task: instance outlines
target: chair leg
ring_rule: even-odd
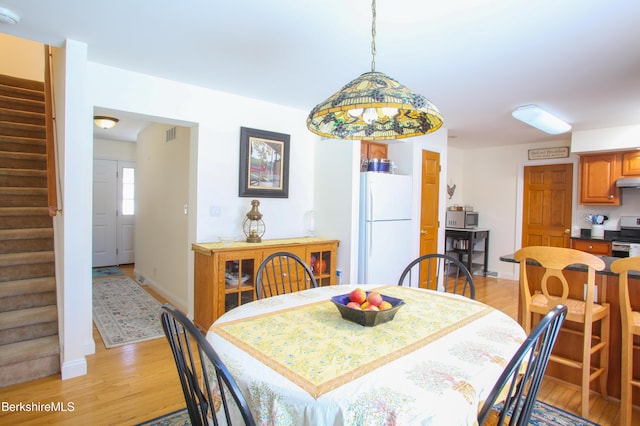
[[[622,349],[621,353],[622,357],[621,374],[621,405],[620,412],[621,426],[627,426],[631,425],[632,417],[632,387],[631,382],[632,378],[633,348],[633,335],[629,333],[623,333],[622,338]]]
[[[603,398],[608,400],[608,371],[609,361],[610,339],[609,331],[610,329],[610,316],[608,315],[601,320],[601,334],[600,332],[601,341],[605,344],[600,351],[600,359],[599,368],[604,369],[600,377],[600,391]]]
[[[583,345],[582,364],[581,387],[581,416],[587,418],[588,418],[589,408],[590,381],[591,369],[591,355],[592,333],[593,328],[591,323],[585,323],[584,328],[584,338]]]

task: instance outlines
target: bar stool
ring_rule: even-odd
[[[611,264],[611,270],[615,273],[619,274],[619,299],[621,315],[622,331],[621,374],[621,402],[620,417],[622,426],[631,425],[632,419],[632,386],[640,387],[640,380],[634,380],[633,375],[633,343],[634,335],[640,336],[640,312],[632,310],[630,299],[628,277],[629,271],[636,271],[640,272],[640,257],[630,257],[618,259]]]
[[[600,392],[605,400],[607,396],[607,376],[609,347],[610,309],[608,303],[594,303],[595,289],[595,272],[606,268],[603,260],[589,253],[567,248],[535,246],[519,249],[515,254],[515,258],[520,264],[520,296],[523,327],[528,334],[531,330],[532,314],[544,315],[551,309],[559,304],[567,305],[569,311],[564,323],[571,322],[582,324],[582,357],[580,361],[552,354],[550,360],[566,366],[581,370],[581,415],[588,418],[590,382],[599,377]],[[583,279],[576,283],[573,289],[563,273],[568,266],[577,264],[587,266],[586,295],[584,292]],[[529,284],[528,273],[526,265],[529,260],[545,269],[540,285],[541,291],[532,292]],[[591,357],[598,352],[601,357],[597,366],[592,366]],[[593,333],[593,324],[600,321],[600,335]],[[576,330],[565,330],[569,332],[580,333]]]

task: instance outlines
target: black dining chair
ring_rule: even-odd
[[[471,274],[465,265],[456,258],[443,254],[434,253],[421,256],[413,260],[403,271],[398,282],[398,286],[411,286],[412,282],[417,281],[419,287],[437,290],[441,276],[444,290],[443,291],[462,295],[475,300],[475,288]]]
[[[478,415],[478,424],[482,426],[486,424],[497,425],[528,425],[537,396],[556,338],[568,311],[567,306],[563,305],[557,305],[541,320],[521,345],[509,362],[485,401]],[[502,402],[501,406],[496,406],[496,402]]]
[[[246,400],[234,379],[205,337],[195,325],[186,315],[168,303],[161,307],[160,315],[163,329],[171,348],[173,354],[190,418],[192,425],[218,425],[219,421],[216,414],[217,406],[222,403],[227,425],[231,425],[229,406],[230,402],[228,394],[230,394],[240,412],[245,424],[249,426],[256,425]]]
[[[266,257],[259,266],[256,276],[257,298],[261,299],[281,294],[289,293],[317,287],[317,283],[313,273],[307,264],[298,256],[292,253],[286,252],[276,252]]]

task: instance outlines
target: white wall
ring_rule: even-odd
[[[455,189],[452,197],[450,199],[448,193],[446,196],[446,203],[447,207],[457,205],[464,205],[464,167],[462,167],[464,159],[464,151],[453,147],[448,147],[448,158],[446,166],[446,183],[451,186],[455,185]]]
[[[189,285],[188,278],[188,264],[190,248],[188,236],[188,217],[184,210],[186,205],[188,213],[190,132],[189,128],[177,127],[175,140],[166,142],[166,130],[174,126],[163,124],[154,124],[142,131],[138,136],[137,146],[135,220],[135,238],[136,248],[135,271],[143,283],[152,287],[179,308],[185,310],[188,306]]]
[[[0,74],[37,81],[44,81],[44,73],[45,51],[44,45],[24,39],[0,33],[0,59]]]
[[[358,254],[358,237],[359,193],[360,141],[328,139],[316,141],[315,158],[315,166],[316,176],[313,191],[316,235],[340,240],[338,252],[337,268],[341,270],[341,279],[343,283],[356,283],[358,276],[357,262]]]
[[[640,145],[640,125],[627,126],[613,127],[583,131],[576,131],[572,133],[571,142],[571,149],[572,153],[586,153],[590,152],[637,149]]]
[[[94,158],[119,160],[136,161],[136,143],[121,141],[94,138]]]

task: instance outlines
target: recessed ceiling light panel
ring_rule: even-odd
[[[526,106],[521,106],[512,112],[513,117],[531,126],[550,134],[561,134],[570,131],[572,126],[546,111],[535,105],[524,105]]]

